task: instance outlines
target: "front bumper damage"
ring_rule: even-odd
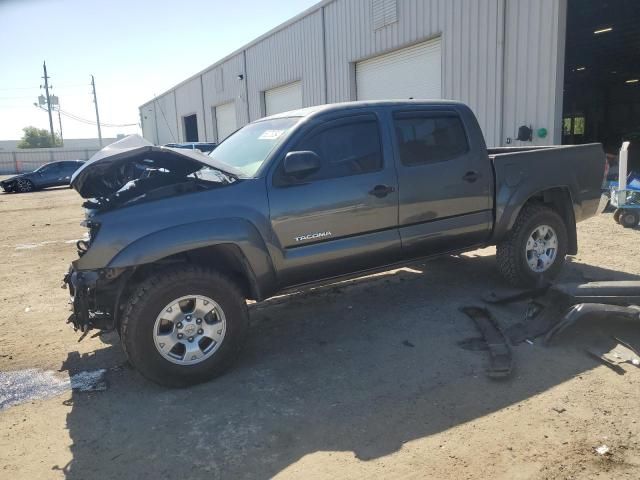
[[[78,271],[72,265],[63,280],[62,288],[69,288],[70,300],[72,313],[66,323],[72,323],[75,330],[86,332],[92,329],[107,331],[113,330],[117,327],[119,306],[126,280],[131,272],[126,269],[103,269]]]

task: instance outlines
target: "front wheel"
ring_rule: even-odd
[[[17,182],[17,190],[22,193],[25,193],[30,192],[34,190],[34,185],[32,181],[27,179],[19,179]]]
[[[526,287],[538,286],[542,281],[554,278],[560,271],[564,263],[566,254],[568,250],[568,236],[566,226],[561,216],[555,211],[543,205],[527,205],[521,211],[512,229],[504,240],[497,245],[497,262],[499,271],[511,284]]]
[[[640,222],[640,210],[623,210],[619,217],[619,222],[623,227],[628,228],[633,228],[637,226]]]
[[[619,224],[620,222],[620,217],[623,211],[623,209],[618,208],[614,211],[613,216],[613,218],[615,222]]]
[[[232,363],[240,349],[248,323],[247,305],[238,287],[225,277],[216,272],[191,266],[182,266],[158,272],[139,285],[125,307],[120,330],[123,347],[130,362],[143,376],[161,385],[172,387],[183,387],[203,382],[222,374]]]

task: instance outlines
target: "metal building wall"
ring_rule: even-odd
[[[155,109],[155,119],[157,123],[157,143],[160,144],[179,141],[177,120],[176,115],[176,102],[174,92],[172,91],[159,97],[152,102],[142,107],[144,109],[149,106]],[[152,138],[144,136],[148,140],[153,142]],[[146,130],[143,125],[143,132]]]
[[[140,108],[140,117],[142,129],[142,134],[144,138],[155,144],[159,143],[156,119],[156,112],[154,106],[150,103]]]
[[[370,0],[335,0],[321,2],[315,9],[258,39],[222,61],[179,85],[163,96],[165,113],[170,118],[171,107],[166,100],[175,90],[179,121],[173,120],[176,131],[183,115],[198,112],[199,134],[206,131],[206,140],[216,140],[211,107],[235,99],[238,127],[264,115],[264,90],[299,80],[303,83],[303,106],[356,99],[355,62],[437,37],[442,39],[442,89],[444,97],[465,102],[475,111],[489,146],[507,145],[507,138],[515,139],[519,125],[530,125],[536,130],[544,126],[550,134],[544,140],[534,136],[534,145],[560,142],[566,0],[397,0],[397,21],[378,29],[374,29]],[[159,143],[174,141],[159,112],[155,109]],[[245,100],[245,87],[248,92],[248,108]],[[245,80],[237,80],[241,72]]]
[[[175,89],[176,100],[177,118],[180,142],[185,138],[184,133],[184,126],[183,117],[186,116],[196,114],[197,118],[198,135],[199,141],[204,141],[206,134],[205,122],[202,99],[202,88],[200,75],[188,81]]]
[[[245,80],[240,80],[237,75],[245,75],[243,53],[241,52],[206,72],[202,74],[202,78],[204,101],[204,111],[206,122],[206,141],[218,141],[213,107],[231,102],[235,103],[237,125],[243,125],[248,123],[248,114],[245,89]]]
[[[534,131],[533,144],[544,145],[561,142],[562,95],[564,80],[564,46],[566,31],[566,22],[567,0],[508,0],[506,12],[506,32],[504,106],[503,112],[504,124],[503,142],[517,137],[517,130],[520,125],[532,126]],[[540,127],[548,130],[548,138],[539,138],[535,133]],[[512,140],[512,145],[531,145],[531,143]]]
[[[246,53],[250,119],[254,120],[264,115],[264,103],[263,92],[274,87],[300,80],[302,85],[303,106],[309,106],[325,103],[325,96],[322,11],[318,10],[272,34],[258,43],[247,48]]]
[[[325,7],[327,59],[328,95],[329,102],[355,100],[357,96],[355,85],[355,62],[440,36],[442,40],[442,90],[444,98],[460,100],[470,105],[477,115],[489,144],[499,143],[501,100],[501,73],[502,69],[501,38],[503,23],[503,0],[399,0],[397,4],[399,21],[374,31],[370,0],[338,0]]]

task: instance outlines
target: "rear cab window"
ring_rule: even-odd
[[[409,111],[405,112],[394,112],[393,117],[394,129],[398,153],[402,166],[414,166],[448,161],[466,154],[470,150],[468,138],[462,121],[456,112],[434,112]]]

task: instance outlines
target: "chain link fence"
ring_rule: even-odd
[[[4,175],[28,172],[32,171],[42,165],[53,161],[72,160],[87,160],[100,149],[75,149],[53,148],[44,148],[42,149],[28,149],[9,151],[0,151],[0,175]]]

